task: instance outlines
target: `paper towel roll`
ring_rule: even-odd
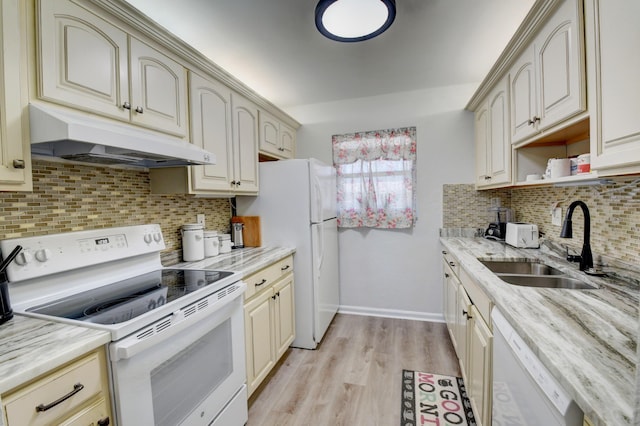
[[[569,176],[571,171],[571,164],[570,159],[564,158],[566,159],[551,159],[551,178],[558,178],[562,177]]]

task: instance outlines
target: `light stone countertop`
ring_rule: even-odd
[[[294,253],[296,249],[289,247],[267,247],[262,247],[237,249],[233,249],[230,253],[222,254],[199,261],[193,262],[183,262],[171,266],[177,268],[206,269],[228,270],[241,273],[243,278],[250,275]]]
[[[0,394],[4,393],[58,367],[103,345],[107,344],[110,340],[110,333],[105,331],[42,320],[23,316],[16,314],[13,318],[0,326]]]
[[[479,238],[440,237],[443,247],[456,257],[461,267],[467,270],[541,361],[592,421],[599,425],[623,426],[632,424],[636,379],[636,349],[638,334],[639,281],[637,275],[629,275],[623,280],[587,276],[555,252],[544,246],[540,249],[517,249],[502,243]],[[514,260],[535,258],[572,276],[599,285],[601,289],[591,290],[549,289],[515,286],[504,282],[479,262],[478,258],[485,260]]]

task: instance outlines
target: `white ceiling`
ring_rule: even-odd
[[[198,50],[257,92],[286,111],[289,107],[392,93],[481,82],[529,10],[535,0],[396,0],[398,12],[394,23],[388,31],[377,38],[359,43],[340,43],[325,38],[316,31],[314,20],[316,0],[126,0],[131,4]]]

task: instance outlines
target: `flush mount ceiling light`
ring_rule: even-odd
[[[342,42],[355,42],[367,40],[380,35],[390,27],[394,20],[396,13],[395,0],[320,0],[316,6],[315,17],[316,26],[321,33],[328,38]]]

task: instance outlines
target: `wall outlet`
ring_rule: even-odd
[[[562,226],[562,209],[561,207],[557,207],[553,209],[552,214],[552,224],[556,226]]]
[[[204,228],[205,226],[205,214],[197,214],[196,217],[196,222],[203,225]]]

